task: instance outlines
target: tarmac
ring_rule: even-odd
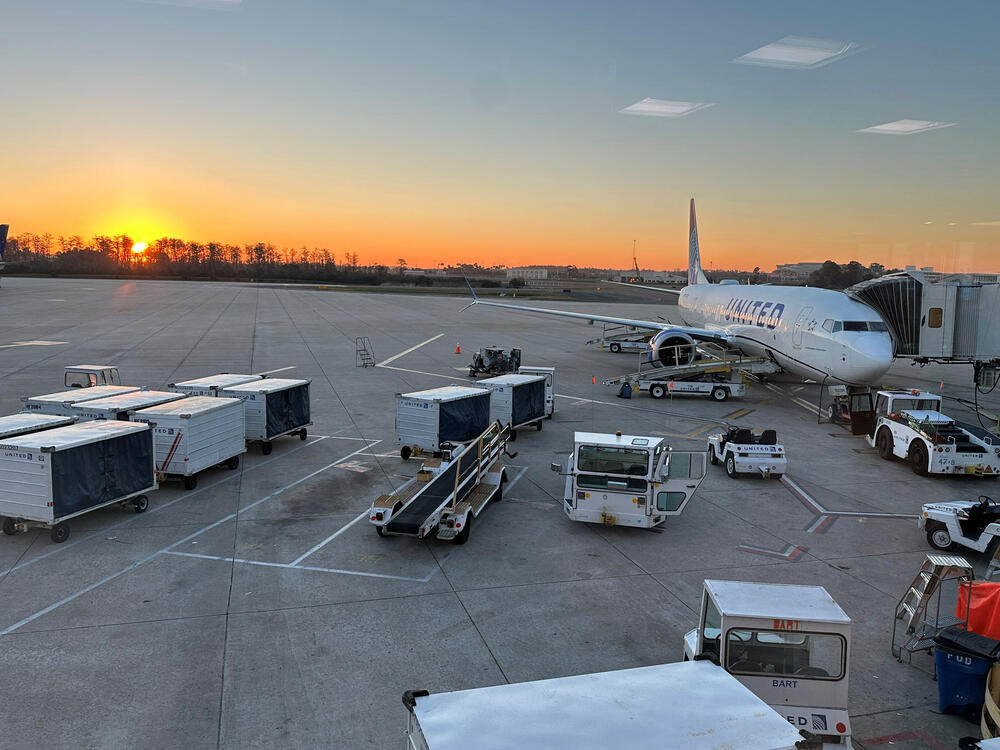
[[[126,384],[161,389],[171,382],[222,372],[259,372],[294,366],[281,376],[312,379],[312,425],[307,439],[281,438],[268,457],[252,446],[237,471],[207,470],[193,491],[169,482],[153,493],[145,515],[113,507],[74,519],[69,541],[55,545],[44,530],[0,538],[0,748],[402,748],[406,713],[399,696],[411,688],[435,692],[680,661],[683,634],[697,624],[703,578],[823,585],[854,621],[849,704],[856,748],[955,748],[959,737],[978,734],[978,726],[939,713],[931,657],[922,653],[903,665],[890,655],[893,609],[930,549],[915,522],[922,502],[973,497],[996,490],[990,480],[916,477],[903,462],[887,463],[847,430],[817,418],[818,387],[773,379],[739,400],[620,398],[600,381],[635,369],[635,354],[611,354],[584,343],[600,335],[600,325],[479,307],[462,312],[461,298],[345,292],[319,288],[218,283],[6,277],[0,290],[0,415],[20,411],[22,397],[62,390],[62,367],[78,363],[117,364]],[[468,381],[467,367],[474,351],[485,345],[522,348],[523,363],[556,367],[556,415],[541,431],[524,431],[513,445],[504,500],[485,509],[464,546],[402,537],[379,538],[366,519],[371,500],[414,477],[419,462],[401,460],[394,438],[394,394]],[[721,423],[776,430],[790,457],[784,480],[732,479],[715,466],[683,514],[650,531],[570,522],[561,509],[563,480],[548,469],[571,452],[574,430],[666,436],[677,449],[701,449]],[[886,382],[970,397],[971,367],[912,367],[900,362]],[[565,303],[544,304],[649,319],[676,316],[676,307],[643,303]],[[357,368],[355,338],[369,336],[379,367]],[[995,413],[1000,398],[992,394],[980,402]],[[979,573],[988,561],[970,552]],[[955,416],[975,419],[956,405]]]

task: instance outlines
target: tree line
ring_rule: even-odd
[[[842,266],[828,259],[820,269],[810,273],[806,285],[831,289],[842,290],[858,283],[890,273],[896,272],[900,269],[887,269],[883,264],[875,263],[866,266],[854,260]]]

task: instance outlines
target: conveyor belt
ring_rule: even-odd
[[[418,535],[422,525],[433,513],[449,500],[455,488],[455,478],[461,463],[462,476],[459,484],[476,471],[477,465],[477,456],[466,453],[462,455],[460,460],[452,464],[425,485],[423,490],[396,517],[392,518],[385,528],[389,533],[408,535]]]

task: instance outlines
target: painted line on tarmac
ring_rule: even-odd
[[[313,566],[294,565],[286,563],[278,563],[237,558],[175,551],[169,551],[161,554],[183,557],[242,564],[290,570],[300,570],[366,577],[396,580],[419,583],[428,581],[430,577],[420,578],[366,572]],[[362,516],[367,515],[367,511]]]
[[[723,415],[722,419],[736,419],[741,418],[747,416],[755,410],[754,408],[741,408],[730,413]]]
[[[816,515],[806,528],[806,532],[816,534],[825,533],[838,518],[844,518],[904,520],[911,521],[919,516],[912,514],[903,514],[857,511],[843,511],[829,510],[824,507],[788,476],[784,475],[780,480],[805,507]]]
[[[370,510],[365,510],[352,520],[321,542],[315,545],[290,563],[288,567],[295,567],[304,560],[321,549],[327,544],[332,541],[359,521],[368,516]]]
[[[379,363],[376,363],[375,367],[384,367],[394,361],[440,338],[444,336],[443,332],[386,359]]]
[[[504,492],[506,493],[510,491],[513,487],[522,477],[527,471],[528,467],[522,467],[520,471],[517,473],[513,479],[508,481],[504,487]]]
[[[45,346],[64,345],[68,343],[68,342],[63,341],[32,340],[30,341],[16,341],[9,344],[0,345],[0,349],[12,348],[28,346]]]
[[[685,437],[693,438],[701,436],[704,433],[710,430],[719,428],[716,424],[707,424],[696,428],[690,432],[686,433]]]
[[[795,404],[814,414],[818,414],[818,406],[812,404],[797,396],[793,395],[788,392],[769,383],[765,383],[764,387],[778,394],[784,399],[790,401]]]
[[[782,559],[792,562],[797,561],[804,553],[808,551],[807,547],[801,546],[789,545],[782,550],[770,550],[766,548],[750,545],[741,544],[736,548],[743,551],[775,558]]]
[[[46,607],[0,631],[0,636],[10,634],[21,627],[90,592],[104,584],[138,568],[160,555],[171,551],[176,547],[189,541],[229,521],[237,518],[240,513],[244,513],[350,458],[369,449],[382,441],[377,440],[351,453],[278,489],[250,504],[239,509],[172,544],[145,557],[114,573],[109,575]]]
[[[146,514],[141,516],[135,515],[125,520],[100,529],[69,542],[60,544],[49,551],[0,572],[0,577],[9,574],[101,535],[126,525],[134,523],[149,515],[166,509],[180,502],[191,498],[220,485],[238,478],[239,473],[233,473],[206,485],[199,486],[196,490],[186,492],[175,499],[162,504],[154,504]],[[297,446],[282,454],[273,456],[249,467],[245,467],[244,471],[254,471],[282,458],[328,439],[349,440],[360,440],[356,438],[330,436],[313,436],[317,438],[308,442],[303,445]]]

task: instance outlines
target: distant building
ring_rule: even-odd
[[[548,267],[529,266],[527,267],[522,267],[508,268],[506,271],[506,278],[509,279],[517,278],[527,280],[543,280],[548,278],[549,274]]]
[[[773,279],[781,281],[799,281],[806,280],[810,274],[822,268],[823,262],[797,262],[799,263],[783,264],[777,265],[776,269],[770,275]]]

